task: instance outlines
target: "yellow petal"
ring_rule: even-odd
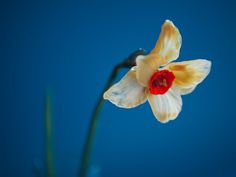
[[[104,93],[103,97],[108,100],[114,104],[119,107],[126,108],[132,108],[137,106],[145,102],[146,101],[145,88],[140,85],[137,81],[136,76],[136,67],[133,67],[119,82],[115,84]]]
[[[179,93],[174,91],[173,89],[169,89],[168,92],[162,95],[155,95],[148,93],[147,92],[147,97],[151,107],[153,113],[157,119],[158,120],[163,123],[167,123],[169,120],[173,120],[177,117],[180,112],[182,108],[182,101],[181,97]]]
[[[162,29],[158,40],[155,47],[152,51],[152,53],[154,53],[158,55],[159,57],[158,59],[162,61],[162,65],[166,64],[172,61],[177,59],[179,55],[180,47],[181,47],[182,39],[180,33],[178,29],[171,21],[167,20],[166,20],[162,27]]]
[[[137,68],[137,72],[136,76],[138,81],[143,87],[147,87],[150,79],[154,72],[158,69],[160,65],[158,64],[158,60],[155,59],[155,55],[151,54],[150,54],[146,56],[138,56],[136,60]]]
[[[171,63],[166,66],[165,69],[171,70],[173,72],[176,77],[174,81],[174,87],[175,87],[179,90],[181,94],[187,94],[192,92],[198,84],[202,82],[206,77],[209,73],[211,68],[211,62],[207,60],[201,59],[197,59],[199,60],[192,60],[188,61]]]

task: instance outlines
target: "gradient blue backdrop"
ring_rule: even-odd
[[[150,51],[154,46],[159,34],[161,26],[166,19],[172,20],[182,33],[183,41],[179,61],[189,59],[205,58],[211,60],[213,64],[211,72],[207,79],[191,94],[183,97],[183,110],[177,119],[167,124],[157,122],[150,109],[148,103],[129,110],[117,108],[109,102],[105,102],[101,115],[91,161],[90,177],[188,177],[192,176],[211,177],[236,177],[236,124],[235,107],[236,91],[235,81],[236,71],[235,44],[236,20],[236,4],[234,0],[216,1],[199,0],[191,1],[149,1],[130,1],[126,0],[114,1],[105,1],[85,1],[44,2],[0,1],[1,24],[0,31],[0,76],[1,80],[0,133],[1,137],[0,156],[0,177],[12,176],[25,177],[36,176],[35,170],[39,170],[40,176],[45,176],[44,125],[44,99],[46,90],[49,86],[53,93],[53,125],[55,156],[55,172],[57,177],[76,177],[78,170],[80,157],[92,110],[114,65],[118,63],[135,50],[141,47]],[[123,70],[117,79],[121,78],[127,70]]]

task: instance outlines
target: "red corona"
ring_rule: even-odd
[[[173,72],[166,70],[159,70],[161,71],[156,71],[151,77],[150,81],[149,82],[149,87],[150,93],[157,95],[158,94],[163,94],[167,92],[172,85],[173,82],[175,78],[175,74],[174,76]]]

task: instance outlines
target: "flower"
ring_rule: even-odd
[[[136,58],[136,66],[132,67],[124,77],[117,83],[112,86],[104,93],[103,97],[119,107],[124,108],[132,108],[148,101],[155,116],[160,122],[164,123],[177,118],[182,108],[182,100],[181,95],[185,95],[191,93],[196,87],[200,83],[204,80],[209,73],[211,68],[211,62],[207,60],[203,59],[192,60],[180,62],[170,62],[177,59],[179,55],[182,39],[178,29],[170,20],[166,20],[162,27],[161,33],[154,49],[146,56],[140,55]]]

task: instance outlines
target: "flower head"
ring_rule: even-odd
[[[140,55],[136,58],[136,66],[132,67],[122,79],[107,90],[103,95],[104,99],[107,99],[119,107],[126,108],[132,108],[144,103],[148,100],[154,115],[160,122],[165,123],[176,118],[182,109],[182,100],[181,95],[185,95],[191,93],[196,87],[200,83],[204,80],[209,73],[211,68],[211,62],[207,60],[203,59],[192,60],[181,62],[170,62],[178,58],[182,40],[179,30],[175,26],[170,20],[166,20],[162,27],[161,33],[154,49],[146,56]]]

